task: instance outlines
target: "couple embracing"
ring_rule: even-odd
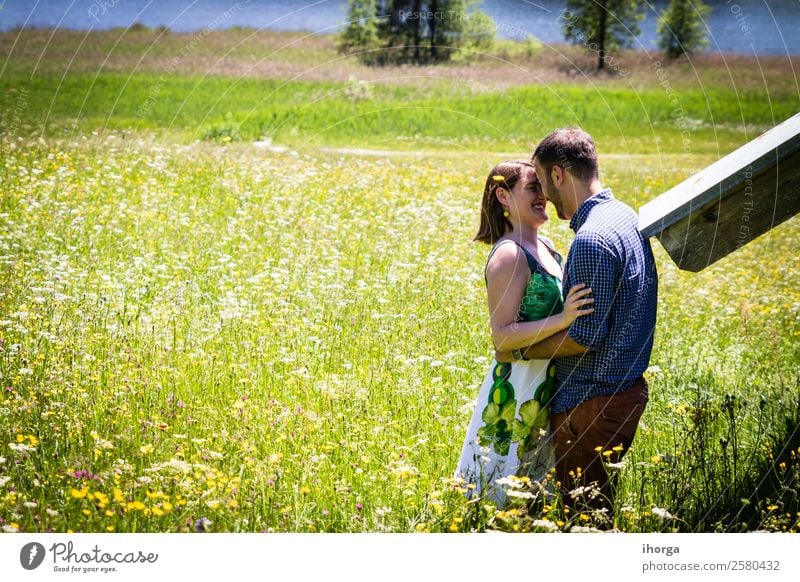
[[[648,387],[642,375],[650,360],[656,316],[657,274],[650,243],[639,234],[637,214],[600,184],[596,150],[591,136],[579,129],[560,129],[547,136],[536,148],[531,162],[505,162],[494,167],[487,179],[483,195],[480,230],[474,239],[492,245],[485,271],[492,337],[497,351],[495,360],[481,388],[456,475],[466,480],[471,490],[504,505],[504,480],[514,475],[556,483],[566,507],[575,503],[574,491],[594,485],[588,503],[594,509],[613,511],[615,479],[608,463],[619,463],[630,447],[648,398]],[[551,241],[538,232],[548,219],[546,202],[553,204],[560,219],[567,220],[575,235],[565,264]]]

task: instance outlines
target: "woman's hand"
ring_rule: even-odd
[[[578,284],[571,287],[565,300],[562,315],[566,324],[569,325],[578,317],[592,313],[595,309],[591,307],[584,308],[585,306],[594,303],[594,299],[588,296],[592,293],[592,290],[584,284]]]

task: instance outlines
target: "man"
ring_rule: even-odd
[[[603,188],[599,180],[597,156],[592,138],[581,129],[560,129],[547,136],[536,148],[533,158],[538,180],[560,219],[568,220],[575,235],[564,270],[563,287],[565,292],[577,283],[584,283],[592,289],[594,312],[576,319],[568,329],[514,354],[525,359],[556,359],[556,390],[550,406],[557,475],[567,505],[577,506],[567,493],[575,487],[597,482],[602,495],[590,502],[594,508],[613,508],[614,482],[605,464],[619,462],[632,443],[640,418],[648,399],[647,385],[642,375],[649,363],[656,319],[657,274],[650,243],[639,234],[637,215],[630,207],[614,198],[610,190]],[[510,360],[508,353],[498,353],[498,358]]]

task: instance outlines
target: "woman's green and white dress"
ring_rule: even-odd
[[[503,482],[495,482],[514,474],[527,476],[540,482],[553,465],[553,454],[549,436],[549,415],[547,409],[554,387],[554,365],[548,360],[528,360],[509,363],[494,362],[481,387],[455,476],[475,485],[470,491],[469,495],[482,494],[502,506],[506,499]],[[518,321],[534,321],[554,315],[564,310],[560,279],[546,271],[524,247],[520,246],[525,253],[531,273],[519,310]],[[560,266],[563,261],[550,241],[540,237]],[[514,241],[505,240],[496,244],[489,255],[489,259],[501,244]]]

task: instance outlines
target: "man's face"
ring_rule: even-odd
[[[534,165],[537,177],[541,185],[543,191],[556,210],[558,217],[563,220],[567,220],[563,210],[563,202],[551,178],[547,173],[545,169],[540,163],[538,159],[534,159]]]

